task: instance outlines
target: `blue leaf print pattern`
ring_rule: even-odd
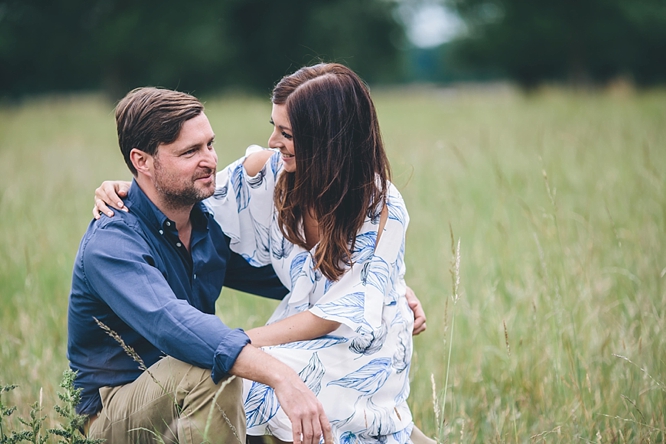
[[[348,349],[357,354],[370,355],[379,351],[383,346],[387,337],[388,331],[388,326],[383,322],[378,330],[373,330],[365,326],[366,325],[360,327],[356,330],[359,335],[353,339]]]
[[[393,439],[397,442],[400,443],[411,443],[411,433],[413,428],[414,427],[410,425],[404,429],[399,431],[392,434]]]
[[[264,167],[253,177],[248,177],[247,182],[247,183],[250,187],[255,189],[259,188],[263,181],[266,174],[266,167],[264,164]]]
[[[257,260],[261,262],[261,266],[270,263],[269,246],[269,228],[264,226],[256,221],[253,225],[256,250],[253,255],[256,255]]]
[[[278,401],[272,388],[266,385],[257,382],[253,382],[244,404],[244,409],[246,413],[247,428],[267,423],[277,412],[280,406]]]
[[[360,234],[356,237],[351,259],[355,263],[363,263],[369,260],[373,256],[375,248],[377,233],[373,231]]]
[[[239,163],[234,169],[231,173],[231,184],[236,194],[237,206],[237,210],[239,213],[246,208],[249,204],[250,198],[250,194],[244,185],[243,176],[244,172],[242,163]]]
[[[407,220],[407,215],[405,207],[399,203],[397,204],[392,204],[391,199],[387,202],[388,214],[388,218],[395,220],[399,222],[404,225]]]
[[[348,341],[348,338],[336,336],[331,336],[327,335],[316,339],[304,341],[297,341],[283,344],[278,347],[289,349],[314,350],[318,350],[331,347]]]
[[[352,389],[370,395],[375,393],[386,383],[391,371],[391,359],[387,358],[378,358],[371,361],[357,370],[337,380],[329,382],[328,385],[336,385]]]
[[[261,267],[263,264],[254,258],[256,251],[255,251],[252,256],[249,255],[245,253],[240,254],[251,266],[256,267]]]
[[[365,264],[361,274],[362,282],[366,285],[370,285],[378,289],[383,294],[389,280],[390,268],[388,263],[379,257],[374,257],[370,262]]]
[[[340,436],[340,444],[357,444],[359,443],[358,439],[354,433],[350,431],[347,431]]]
[[[409,363],[402,377],[403,379],[403,385],[399,393],[394,398],[396,405],[399,405],[406,401],[408,397],[410,392],[409,377],[409,371],[410,365]]]
[[[343,317],[349,319],[358,324],[364,323],[364,300],[365,292],[355,292],[347,295],[337,300],[319,305],[316,306],[327,315]]]
[[[296,281],[300,275],[304,274],[303,269],[305,262],[309,255],[309,252],[302,252],[295,256],[291,263],[290,272],[291,286],[293,290]]]
[[[280,169],[280,164],[281,154],[277,151],[270,159],[270,165],[274,175],[274,180],[277,180],[277,176]]]
[[[280,260],[290,255],[294,245],[285,238],[279,232],[279,228],[277,228],[277,223],[273,222],[272,224],[271,241],[271,251],[274,258]],[[278,233],[274,233],[276,229]]]
[[[395,425],[391,415],[392,411],[376,406],[370,398],[367,404],[367,409],[372,413],[369,415],[372,419],[367,429],[360,433],[359,436],[366,438],[366,442],[386,442],[386,433],[390,433],[395,429]]]
[[[327,293],[334,282],[329,280],[330,279],[326,279],[325,281],[324,288],[324,294],[326,294]]]
[[[401,330],[398,335],[398,340],[397,349],[392,358],[392,365],[394,369],[395,367],[397,373],[400,373],[407,369],[409,364],[409,360],[411,355],[411,337],[406,337],[407,333],[403,330]]]
[[[300,377],[309,389],[317,396],[318,396],[321,389],[321,382],[325,373],[325,369],[316,352],[312,356],[308,364],[299,374]]]
[[[223,186],[215,189],[215,191],[213,195],[213,198],[219,200],[226,198],[228,191],[228,187],[229,186],[225,185]]]

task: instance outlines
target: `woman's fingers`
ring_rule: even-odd
[[[114,213],[109,206],[113,206],[120,210],[127,212],[128,210],[125,206],[122,198],[127,196],[130,184],[129,182],[113,181],[104,181],[95,191],[95,205],[93,209],[93,215],[97,220],[102,213],[111,218],[114,214]]]
[[[423,308],[419,300],[411,288],[407,286],[406,289],[406,298],[409,306],[413,312],[414,316],[414,320],[413,335],[417,335],[421,333],[426,330],[426,316]]]
[[[102,199],[96,198],[95,200],[95,204],[92,211],[93,216],[96,220],[100,219],[102,213],[107,215],[108,217],[112,217],[114,214],[112,210],[108,207]]]

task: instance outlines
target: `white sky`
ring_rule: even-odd
[[[434,47],[451,40],[463,30],[463,24],[460,18],[454,13],[439,3],[431,2],[425,2],[415,7],[401,8],[401,15],[406,24],[407,36],[411,43],[418,47],[426,48],[430,47]]]

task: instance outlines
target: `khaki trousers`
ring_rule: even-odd
[[[214,443],[245,443],[245,416],[242,403],[242,382],[240,378],[228,378],[215,385],[211,378],[211,371],[196,367],[170,357],[166,357],[157,362],[132,383],[117,387],[104,387],[100,389],[103,407],[96,420],[89,425],[89,438],[105,438],[107,443],[148,443],[155,442],[189,444]]]

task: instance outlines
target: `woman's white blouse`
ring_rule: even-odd
[[[352,264],[337,282],[333,282],[314,269],[313,254],[317,246],[310,251],[286,241],[279,228],[273,198],[275,184],[282,171],[281,155],[277,151],[255,177],[248,176],[240,159],[218,173],[216,193],[207,202],[223,230],[231,239],[230,247],[254,266],[272,265],[279,279],[290,292],[281,302],[269,320],[268,324],[306,310],[321,318],[338,322],[342,325],[333,332],[321,338],[262,348],[294,369],[322,403],[338,443],[367,442],[408,443],[412,427],[412,417],[406,402],[409,392],[408,376],[412,351],[413,314],[405,299],[404,264],[405,235],[409,218],[403,199],[395,187],[389,183],[388,216],[380,241],[376,246],[379,215],[368,215],[357,235],[352,255]],[[281,440],[292,441],[291,423],[280,407],[272,388],[252,381],[245,381],[244,400],[249,435],[273,434]]]

